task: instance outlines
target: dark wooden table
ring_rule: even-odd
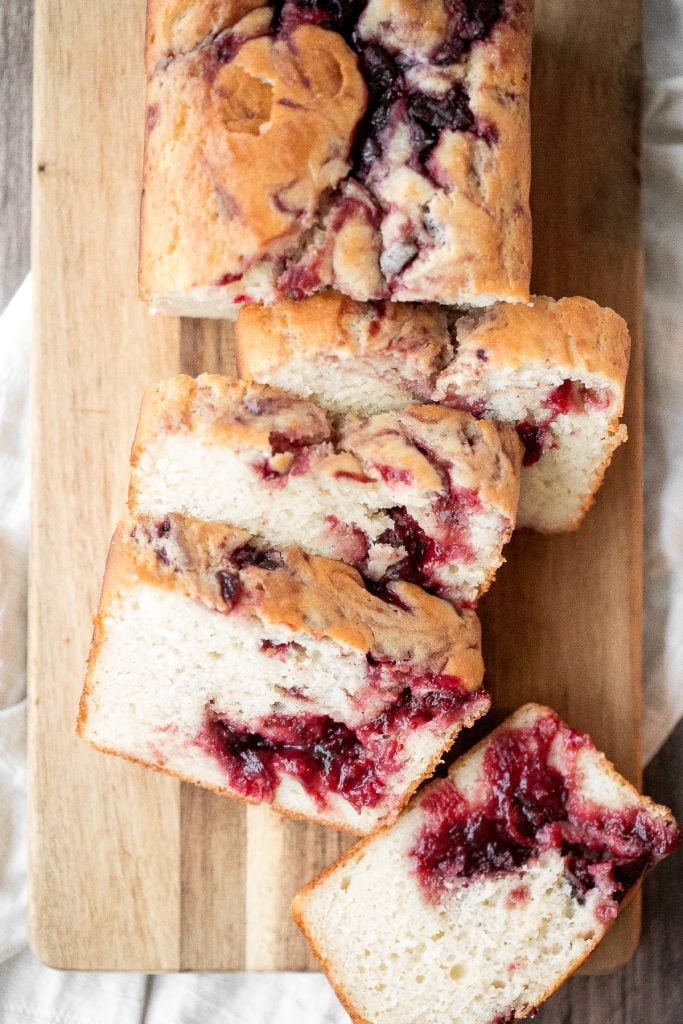
[[[659,868],[645,884],[643,929],[640,946],[628,966],[605,977],[574,977],[541,1009],[536,1020],[541,1024],[678,1024],[683,1020],[683,944],[680,923],[683,919],[683,886],[680,880],[680,854]],[[28,271],[30,263],[31,102],[33,0],[0,0],[0,167],[1,209],[0,232],[0,308],[7,302]],[[683,804],[680,783],[683,772],[683,722],[645,771],[645,791],[655,799],[672,807],[679,820],[683,820]],[[80,1008],[61,1006],[59,1011],[77,1013]]]

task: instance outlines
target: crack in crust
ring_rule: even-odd
[[[331,284],[352,297],[482,304],[493,298],[527,299],[530,266],[528,97],[531,5],[507,0],[461,0],[457,3],[374,0],[365,3],[294,0],[269,5],[252,0],[200,4],[191,0],[149,0],[147,48],[148,96],[140,268],[140,293],[154,306],[169,312],[195,310],[204,315],[225,315],[233,303],[305,296]]]

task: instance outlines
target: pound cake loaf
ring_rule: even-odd
[[[170,515],[160,519],[137,516],[118,526],[109,555],[79,715],[78,732],[94,746],[239,799],[271,803],[275,810],[363,834],[393,819],[422,778],[431,773],[460,730],[485,714],[491,701],[483,688],[479,623],[473,610],[461,611],[407,582],[391,582],[381,594],[370,593],[354,568],[292,548],[279,551],[257,547],[247,532]]]
[[[385,303],[362,304],[328,292],[298,303],[283,302],[270,309],[245,307],[237,323],[238,367],[242,377],[276,385],[316,401],[337,415],[345,405],[362,414],[403,407],[410,399],[443,403],[515,427],[525,447],[517,525],[545,532],[562,532],[576,528],[593,501],[615,449],[626,439],[626,427],[620,424],[631,344],[626,323],[615,312],[580,296],[556,300],[536,296],[527,304],[497,303],[488,309],[459,315],[442,309]]]
[[[292,912],[355,1023],[373,1024],[505,1024],[533,1012],[591,952],[617,914],[621,903],[655,863],[673,850],[681,838],[670,811],[637,794],[585,735],[569,728],[548,708],[527,704],[451,767],[448,777],[424,787],[393,827],[363,841],[297,895]]]
[[[147,95],[139,277],[141,295],[154,311],[185,316],[226,317],[245,301],[271,303],[283,297],[301,298],[329,285],[359,300],[387,298],[479,306],[498,299],[527,300],[531,250],[528,196],[530,174],[529,95],[532,0],[276,0],[149,0],[146,47]]]
[[[470,413],[437,405],[408,405],[402,410],[361,418],[348,415],[335,426],[317,404],[267,386],[206,374],[196,379],[181,375],[151,387],[145,393],[131,460],[130,511],[155,516],[175,512],[208,521],[230,523],[261,537],[270,546],[298,545],[308,552],[342,560],[357,567],[368,579],[382,585],[393,579],[406,579],[455,602],[474,602],[488,586],[503,559],[502,548],[514,531],[523,446],[513,428],[477,419]]]

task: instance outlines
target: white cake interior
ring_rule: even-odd
[[[600,412],[587,415],[579,413],[560,416],[551,426],[552,448],[544,452],[539,461],[522,469],[517,525],[549,533],[564,532],[575,528],[600,485],[613,452],[626,438],[626,428],[622,425],[614,429],[613,418],[607,413]]]
[[[368,695],[365,654],[327,639],[317,639],[281,626],[269,626],[247,616],[220,613],[173,590],[141,582],[123,591],[108,607],[103,622],[104,640],[93,665],[84,736],[96,746],[176,773],[199,784],[230,792],[228,779],[219,761],[197,743],[207,708],[249,728],[268,715],[326,715],[353,728],[382,710],[387,697]],[[442,728],[419,727],[406,738],[403,767],[388,777],[385,797],[375,806],[356,810],[349,802],[332,792],[323,811],[294,777],[283,775],[273,801],[284,809],[363,832],[370,831],[394,807],[453,739],[463,723]],[[274,644],[295,643],[284,652],[263,649],[264,640]]]
[[[296,913],[354,1018],[373,1024],[485,1024],[525,1016],[582,962],[607,929],[597,887],[578,900],[565,873],[563,859],[558,850],[549,849],[517,870],[467,879],[467,883],[451,885],[440,900],[429,900],[419,883],[411,853],[424,820],[419,804],[429,786],[388,831],[379,834],[305,890],[295,901]],[[582,796],[607,807],[623,809],[640,803],[638,795],[618,777],[594,748],[580,748],[576,760],[577,786]],[[483,748],[457,761],[449,773],[457,788],[476,804],[482,785]],[[538,712],[531,706],[514,715],[518,726],[532,721]],[[556,764],[563,755],[561,746],[553,747],[550,764]],[[663,808],[648,807],[663,816]]]
[[[563,532],[576,527],[598,488],[613,452],[626,438],[626,428],[617,424],[621,408],[621,396],[614,395],[614,381],[598,374],[585,374],[573,385],[598,397],[598,402],[588,401],[584,410],[574,409],[551,417],[551,411],[545,403],[566,380],[561,367],[546,368],[536,363],[514,369],[486,370],[468,350],[440,375],[435,393],[436,400],[450,401],[456,395],[458,403],[473,409],[484,409],[486,416],[511,425],[526,424],[546,426],[547,435],[540,459],[522,469],[517,527],[528,527],[545,532]]]
[[[395,525],[387,510],[400,504],[428,536],[437,529],[432,505],[439,494],[410,485],[389,487],[380,479],[366,483],[324,472],[288,473],[274,483],[265,479],[253,467],[265,458],[262,451],[245,449],[238,451],[192,434],[162,434],[140,453],[131,475],[131,511],[157,517],[176,512],[203,520],[230,523],[261,537],[269,547],[301,546],[311,553],[361,564],[366,575],[377,580],[406,553],[402,549],[377,540]],[[467,517],[466,533],[471,559],[453,558],[433,568],[434,587],[448,598],[474,601],[503,561],[502,550],[512,531],[511,519],[492,506],[484,506]],[[364,546],[369,541],[369,557],[364,561]],[[365,534],[365,543],[355,531]]]
[[[564,876],[562,857],[551,850],[521,872],[498,879],[486,878],[461,889],[444,904],[426,903],[412,876],[408,852],[415,837],[410,821],[401,818],[388,835],[375,839],[370,855],[361,855],[307,898],[306,924],[334,973],[335,982],[370,1024],[488,1024],[512,1005],[535,1007],[550,984],[561,979],[574,962],[583,960],[603,931],[589,900],[582,906],[576,901]],[[520,905],[511,894],[524,886],[526,901]]]
[[[429,394],[419,395],[415,388],[401,376],[397,367],[389,367],[380,375],[372,361],[360,358],[336,359],[310,359],[294,357],[257,375],[258,380],[300,396],[314,400],[334,416],[342,416],[351,413],[365,416],[383,412],[403,409],[417,397],[427,398]]]

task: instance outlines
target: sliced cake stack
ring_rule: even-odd
[[[329,293],[298,302],[283,302],[271,308],[248,306],[243,309],[237,323],[238,367],[243,377],[282,387],[318,401],[335,415],[347,409],[363,414],[402,408],[411,401],[433,401],[515,427],[526,448],[517,525],[547,532],[561,532],[578,527],[598,488],[615,448],[626,439],[626,428],[620,424],[631,344],[626,324],[616,313],[584,298],[550,299],[535,296],[528,304],[497,303],[488,309],[461,315],[433,306],[363,304]]]
[[[111,548],[79,722],[79,732],[96,746],[246,800],[273,803],[278,809],[362,833],[393,819],[423,777],[430,775],[459,732],[487,711],[491,701],[483,686],[480,627],[472,606],[490,583],[514,527],[523,447],[514,429],[475,418],[471,413],[434,404],[410,405],[394,412],[331,419],[317,403],[265,385],[205,375],[173,378],[146,390],[132,453],[128,516],[119,526]]]
[[[422,778],[432,771],[461,729],[489,710],[490,700],[483,688],[479,624],[474,611],[462,611],[406,582],[390,583],[380,597],[369,591],[356,570],[323,557],[309,556],[294,548],[274,550],[256,546],[246,531],[171,515],[158,519],[137,514],[120,525],[111,546],[79,720],[79,732],[97,747],[243,800],[273,802],[278,810],[363,834],[395,816]]]
[[[139,290],[154,312],[217,317],[237,314],[238,378],[179,376],[147,388],[132,452],[128,508],[111,544],[78,721],[78,732],[97,747],[225,794],[367,837],[296,897],[294,915],[357,1024],[500,1024],[530,1013],[589,953],[645,873],[678,843],[671,814],[638,795],[591,745],[547,708],[528,705],[408,802],[464,729],[488,712],[476,602],[493,580],[516,524],[552,534],[578,528],[627,429],[621,424],[630,340],[621,316],[587,299],[530,297],[529,108],[531,0],[149,0],[146,54],[148,83]]]

